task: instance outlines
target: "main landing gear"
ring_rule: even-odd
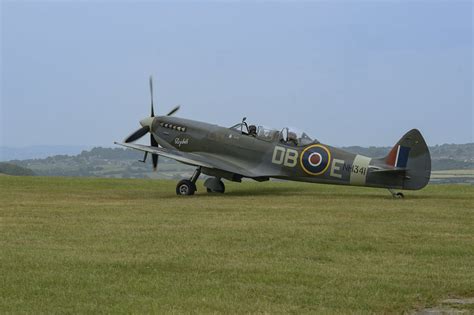
[[[401,192],[397,192],[392,189],[388,189],[392,195],[393,198],[398,199],[402,199],[404,198],[404,194]]]
[[[177,195],[193,195],[197,190],[196,186],[196,182],[201,173],[201,169],[199,166],[195,171],[189,180],[186,179],[179,181],[176,187],[176,191]],[[208,193],[225,193],[225,186],[221,179],[216,177],[212,177],[207,179],[204,183]]]
[[[206,188],[208,193],[224,193],[225,191],[225,186],[221,179],[216,177],[212,177],[214,178],[209,178],[205,181],[204,185]]]
[[[201,173],[201,169],[200,167],[195,170],[195,171],[189,180],[186,179],[179,181],[176,187],[176,191],[177,195],[194,195],[194,194],[197,190],[196,186],[196,182]]]

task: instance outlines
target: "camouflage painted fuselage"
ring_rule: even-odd
[[[154,117],[151,127],[151,131],[158,143],[163,147],[194,154],[213,161],[223,167],[211,168],[201,167],[204,174],[239,181],[245,176],[260,181],[271,178],[318,183],[350,185],[402,189],[422,189],[430,179],[431,163],[429,152],[425,142],[419,131],[415,129],[408,132],[394,147],[387,157],[377,159],[350,153],[334,147],[317,142],[303,146],[287,143],[277,136],[271,139],[263,139],[251,136],[238,130],[192,120],[166,116]]]

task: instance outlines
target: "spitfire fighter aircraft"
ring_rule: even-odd
[[[211,176],[203,183],[209,193],[224,193],[225,189],[222,179],[239,182],[244,178],[265,182],[271,178],[316,183],[363,186],[389,189],[394,198],[403,198],[403,193],[395,191],[400,189],[417,190],[426,186],[430,178],[431,168],[431,160],[428,148],[420,132],[414,129],[406,133],[395,145],[387,156],[382,158],[372,158],[348,152],[322,143],[304,133],[297,133],[287,128],[275,130],[253,125],[248,125],[245,118],[239,123],[230,128],[171,116],[179,109],[179,105],[163,116],[155,116],[153,105],[153,85],[150,77],[151,109],[151,116],[139,121],[142,127],[126,138],[120,145],[145,152],[143,163],[151,153],[153,166],[156,171],[159,155],[197,168],[190,179],[181,180],[176,187],[176,194],[181,195],[193,195],[196,191],[196,181],[201,173]],[[131,143],[147,134],[150,133],[150,146]]]

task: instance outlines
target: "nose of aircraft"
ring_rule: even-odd
[[[151,128],[152,122],[153,124],[154,117],[147,117],[141,120],[140,121],[140,125],[143,127],[147,126]]]

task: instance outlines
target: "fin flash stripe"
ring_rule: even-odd
[[[410,150],[410,147],[400,146],[402,145],[396,145],[390,152],[386,160],[386,163],[391,166],[399,168],[403,168],[407,166],[408,158]]]
[[[409,147],[399,146],[397,152],[395,167],[400,168],[405,168],[407,165],[410,148]]]

